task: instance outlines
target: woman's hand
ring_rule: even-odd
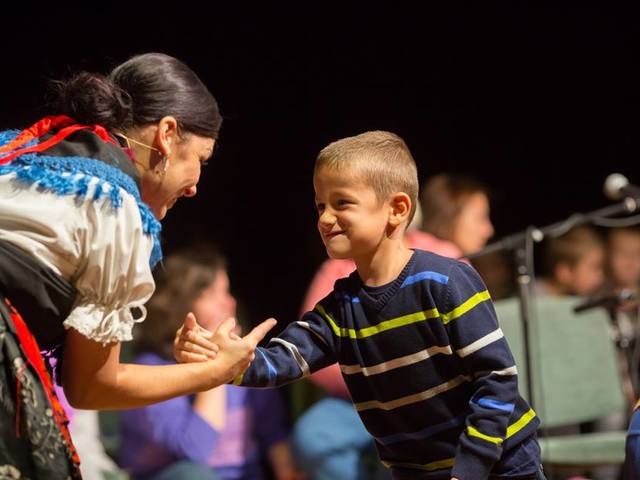
[[[186,317],[183,325],[177,331],[174,340],[173,347],[174,357],[178,363],[200,362],[216,358],[219,349],[218,345],[211,341],[214,334],[208,330],[198,325],[195,315],[190,311]]]
[[[212,341],[220,347],[214,363],[220,374],[225,376],[229,382],[246,370],[255,357],[255,350],[257,345],[269,331],[277,323],[275,319],[271,318],[263,322],[257,326],[248,334],[242,338],[233,332],[236,323],[234,318],[230,318],[221,324],[213,336]]]

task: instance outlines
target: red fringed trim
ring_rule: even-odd
[[[120,146],[112,139],[104,127],[97,125],[79,125],[70,117],[63,115],[58,116],[48,116],[35,123],[35,124],[19,133],[11,142],[0,147],[0,155],[6,153],[6,155],[0,157],[0,165],[8,163],[15,158],[26,153],[41,152],[46,150],[56,145],[70,135],[81,130],[89,130],[96,134],[105,142]],[[57,131],[56,134],[47,140],[30,147],[20,148],[23,145],[52,131]]]

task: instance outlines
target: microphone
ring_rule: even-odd
[[[640,187],[629,183],[628,179],[623,175],[619,173],[613,173],[608,175],[605,181],[603,189],[606,196],[612,200],[620,200],[626,198],[631,198],[636,199],[640,198]]]
[[[631,300],[636,298],[636,294],[629,290],[625,289],[614,293],[610,292],[598,295],[588,299],[584,302],[574,307],[573,312],[578,313],[598,307],[603,307],[610,311],[615,308],[620,304],[626,301]]]

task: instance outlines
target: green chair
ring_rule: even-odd
[[[570,297],[560,298],[538,297],[533,305],[534,314],[529,324],[529,346],[533,393],[533,407],[542,421],[542,435],[545,428],[560,427],[593,421],[614,413],[624,411],[626,406],[616,348],[610,334],[609,317],[603,309],[593,309],[579,314],[573,313],[573,308],[580,300]],[[540,438],[543,463],[560,466],[590,468],[595,466],[620,464],[624,461],[626,430],[610,432],[599,432],[575,435],[544,436]],[[494,303],[501,327],[514,355],[519,371],[519,387],[522,394],[528,398],[523,330],[518,299],[508,299]]]

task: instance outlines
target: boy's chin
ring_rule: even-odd
[[[345,252],[326,249],[327,253],[329,257],[329,258],[338,260],[351,259],[352,257],[349,252]]]

